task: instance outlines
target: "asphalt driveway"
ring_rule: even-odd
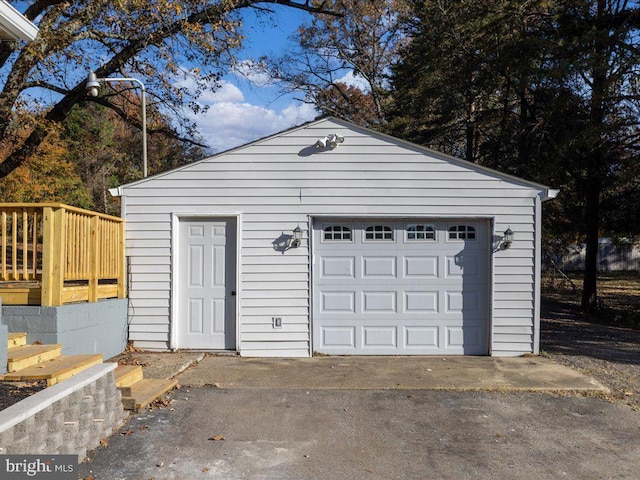
[[[167,479],[253,479],[257,480],[278,479],[314,480],[331,479],[560,479],[637,479],[640,459],[640,414],[628,408],[575,392],[562,395],[513,391],[503,385],[489,391],[416,388],[395,385],[388,390],[375,385],[329,390],[320,382],[317,388],[283,388],[287,372],[278,361],[277,376],[270,361],[254,360],[263,374],[250,376],[246,370],[238,369],[234,381],[200,382],[209,386],[183,387],[172,394],[172,405],[136,415],[121,431],[108,439],[109,445],[96,450],[80,468],[81,478],[162,480]],[[211,363],[203,362],[179,377],[215,378]],[[255,387],[249,380],[238,386],[243,371],[248,379],[267,378]],[[331,367],[331,363],[313,362],[300,378],[323,365]],[[422,375],[418,371],[405,371],[407,379]],[[295,376],[295,369],[289,365],[289,376]],[[448,370],[442,377],[456,373]]]

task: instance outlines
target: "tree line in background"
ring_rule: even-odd
[[[151,99],[149,157],[152,174],[187,162],[205,154],[191,119],[201,111],[196,98],[207,90],[215,91],[242,41],[240,10],[250,7],[266,13],[275,5],[304,10],[314,14],[298,31],[295,48],[281,58],[266,58],[256,64],[268,67],[284,88],[316,106],[321,113],[335,115],[498,170],[561,189],[561,197],[545,205],[545,244],[550,250],[585,240],[587,248],[582,305],[587,312],[597,308],[596,272],[598,235],[636,239],[639,234],[640,193],[638,151],[640,7],[636,1],[616,0],[210,0],[194,0],[141,2],[137,0],[34,0],[27,5],[26,16],[39,22],[40,34],[33,43],[0,43],[0,194],[3,200],[57,200],[112,213],[118,212],[106,192],[112,185],[139,178],[139,100],[135,93],[119,94],[112,90],[90,101],[85,97],[84,82],[89,67],[100,76],[135,76],[145,79]],[[199,66],[189,71],[190,85],[184,82],[184,64]]]
[[[323,112],[340,115],[411,141],[492,168],[562,190],[558,200],[545,204],[545,247],[554,251],[577,242],[587,243],[582,306],[587,313],[597,309],[597,253],[599,236],[636,240],[640,232],[640,163],[638,158],[640,109],[640,7],[636,1],[612,0],[376,0],[369,2],[345,1],[347,21],[320,15],[300,30],[297,53],[274,66],[277,72],[301,89]],[[353,69],[364,86],[359,88],[339,79],[344,68]]]

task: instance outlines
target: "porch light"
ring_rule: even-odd
[[[506,249],[510,248],[511,245],[514,239],[514,233],[509,226],[505,232],[504,231],[503,238],[503,248]]]
[[[301,245],[302,235],[303,231],[299,225],[293,230],[293,237],[291,243],[291,248],[297,248]]]

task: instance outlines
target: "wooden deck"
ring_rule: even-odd
[[[61,204],[34,204],[0,203],[0,295],[4,305],[29,305],[56,306],[76,302],[93,302],[107,298],[124,298],[126,294],[126,285],[124,243],[124,223],[122,219]]]

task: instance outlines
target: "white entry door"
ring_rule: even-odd
[[[236,291],[235,286],[236,220],[232,218],[205,218],[189,217],[180,219],[179,233],[178,286],[177,290],[178,300],[178,348],[216,350],[231,350],[236,348],[235,327]]]

